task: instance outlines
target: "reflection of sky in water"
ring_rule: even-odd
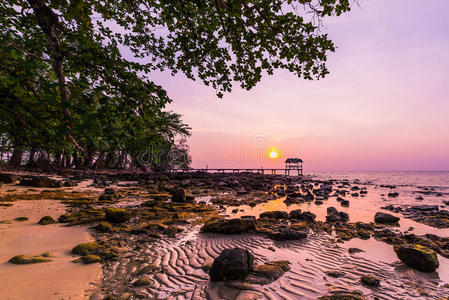
[[[449,172],[365,172],[363,173],[339,173],[328,175],[340,180],[348,179],[350,183],[357,179],[362,183],[369,182],[374,183],[369,185],[357,184],[361,187],[367,187],[368,193],[365,197],[352,197],[349,192],[344,198],[350,201],[350,207],[342,207],[335,197],[331,197],[327,200],[324,200],[324,205],[316,205],[313,201],[299,204],[293,204],[288,206],[284,203],[285,197],[260,204],[252,208],[247,205],[238,206],[239,210],[243,209],[245,211],[234,214],[230,213],[235,207],[230,207],[225,212],[232,217],[238,217],[246,215],[252,215],[256,216],[265,211],[271,211],[276,210],[289,211],[297,209],[311,212],[317,215],[317,220],[324,222],[327,214],[327,207],[334,206],[339,211],[348,212],[351,222],[373,222],[375,213],[382,210],[380,208],[390,204],[397,205],[411,205],[434,204],[440,205],[440,209],[447,209],[442,201],[449,200],[449,188]],[[399,230],[404,231],[410,227],[414,228],[413,233],[418,234],[434,233],[440,236],[449,236],[449,228],[445,229],[437,229],[405,218],[400,214],[396,214],[392,212],[388,213],[401,217]],[[434,187],[434,191],[443,193],[442,197],[436,197],[435,193],[428,195],[416,192],[419,191],[425,191],[422,186],[430,186]],[[392,198],[387,196],[389,192],[398,192],[400,197]],[[397,189],[391,189],[377,186],[382,184],[385,185],[396,185]],[[422,196],[425,200],[416,200],[416,196]],[[354,184],[349,187],[341,188],[348,191]],[[334,189],[337,188],[338,184],[334,184]]]

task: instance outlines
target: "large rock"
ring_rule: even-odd
[[[232,249],[224,249],[218,257],[214,261],[209,271],[209,274],[211,281],[216,281],[235,280],[242,279],[248,276],[250,271],[252,271],[253,267],[254,258],[252,254],[247,250],[239,248]]]
[[[374,219],[376,223],[386,224],[397,223],[400,219],[400,218],[387,213],[379,212],[378,211],[375,215]]]
[[[409,266],[423,272],[433,272],[439,267],[439,263],[437,255],[434,251],[424,246],[416,244],[417,245],[409,244],[404,244],[402,245],[395,245],[394,250],[400,260]]]
[[[207,232],[229,234],[239,233],[251,231],[255,229],[255,225],[254,220],[250,219],[241,219],[237,218],[231,219],[225,219],[213,218],[204,224],[200,231]]]
[[[283,211],[267,211],[263,213],[258,217],[262,218],[266,218],[281,219],[288,219],[289,215],[287,212]]]
[[[18,177],[18,175],[9,173],[0,173],[0,182],[2,182],[8,184],[15,183],[17,181]]]

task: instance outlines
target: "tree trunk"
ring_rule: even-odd
[[[27,167],[31,167],[35,165],[35,160],[36,148],[37,148],[35,144],[33,144],[31,149],[29,155],[28,161],[26,165]]]
[[[78,150],[84,153],[84,149],[77,143],[72,133],[71,126],[71,113],[69,109],[70,102],[68,90],[66,86],[66,79],[63,70],[63,52],[60,46],[56,31],[58,29],[64,31],[58,19],[58,15],[50,8],[46,4],[43,0],[27,0],[30,5],[33,9],[35,15],[40,28],[45,35],[49,43],[50,49],[52,50],[53,68],[57,77],[59,90],[62,102],[65,108],[63,112],[64,116],[64,124],[67,130],[69,138]]]
[[[22,160],[22,158],[24,151],[19,149],[14,149],[11,157],[9,162],[9,166],[16,168],[20,167]]]

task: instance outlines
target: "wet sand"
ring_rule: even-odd
[[[65,206],[56,200],[23,200],[14,202],[12,207],[0,207],[0,220],[12,220],[10,224],[0,224],[0,284],[0,299],[86,299],[93,292],[89,291],[94,287],[91,283],[96,282],[101,278],[101,266],[97,264],[88,265],[71,263],[75,259],[70,253],[71,249],[77,244],[94,240],[85,227],[65,227],[60,224],[42,225],[37,224],[41,217],[49,215],[56,219],[65,212]],[[10,258],[22,254],[32,256],[51,251],[54,261],[27,265],[15,265],[7,262]],[[29,217],[27,221],[21,222],[13,221],[18,217]],[[2,186],[3,190],[16,187]]]

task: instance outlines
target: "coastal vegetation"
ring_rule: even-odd
[[[285,69],[300,77],[311,80],[324,77],[328,72],[326,61],[328,53],[335,50],[334,44],[320,29],[322,17],[342,14],[350,9],[349,0],[247,1],[224,0],[210,1],[157,1],[151,0],[129,1],[73,1],[7,0],[0,4],[0,129],[0,152],[10,158],[8,164],[13,167],[26,166],[50,170],[57,168],[122,168],[163,169],[174,165],[185,167],[190,161],[185,139],[190,133],[190,127],[183,123],[179,114],[166,110],[165,106],[172,101],[164,88],[151,78],[159,72],[181,73],[193,80],[198,79],[215,90],[218,98],[229,92],[236,83],[245,89],[252,89],[261,79],[262,75],[271,74],[277,69]]]

